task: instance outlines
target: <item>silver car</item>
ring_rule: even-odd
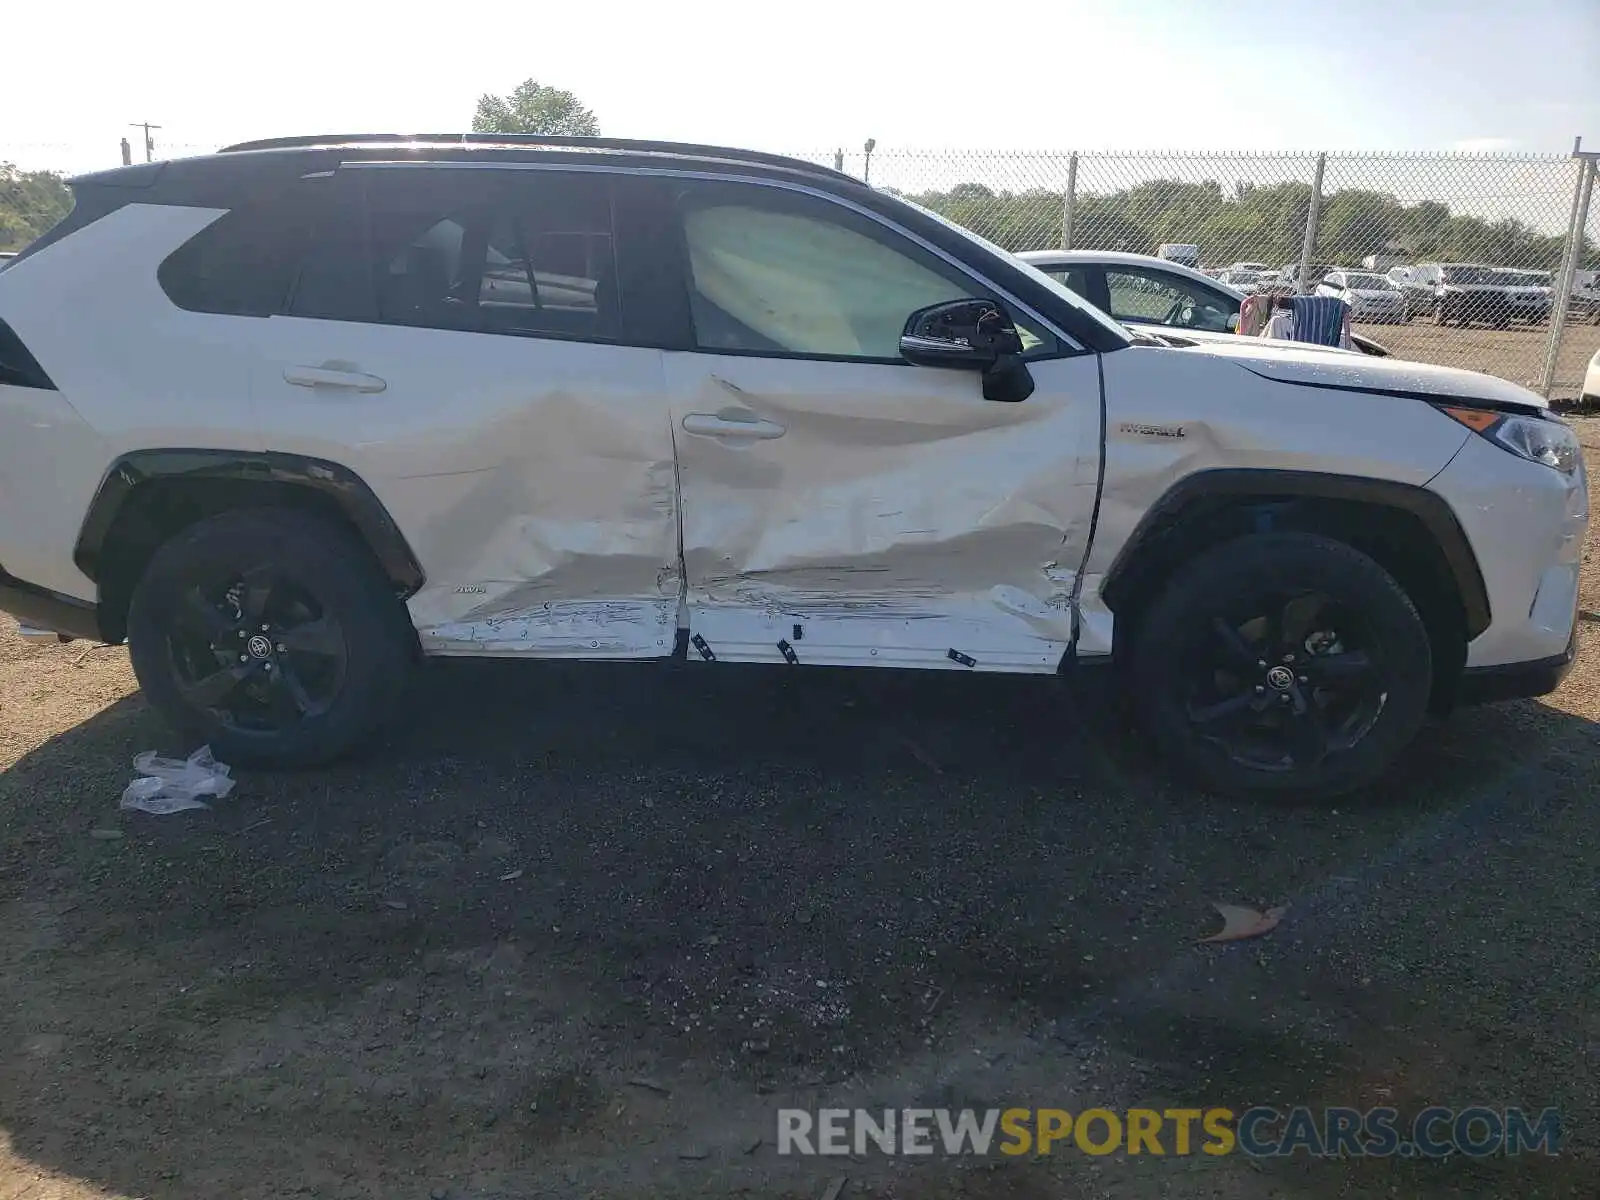
[[[1358,322],[1379,323],[1402,323],[1410,319],[1403,294],[1390,280],[1379,274],[1361,271],[1334,270],[1329,272],[1315,290],[1316,295],[1339,297],[1351,306],[1353,320]]]

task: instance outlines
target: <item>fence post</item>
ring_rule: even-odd
[[[1580,138],[1574,142],[1573,157],[1579,162],[1578,181],[1574,195],[1563,259],[1555,281],[1550,334],[1547,346],[1540,390],[1548,401],[1553,389],[1562,339],[1579,261],[1582,257],[1588,212],[1600,155],[1595,152],[1582,152]]]
[[[1321,196],[1325,170],[1326,153],[1319,153],[1316,163],[1306,225],[1300,257],[1296,291],[1306,295],[1310,290],[1311,261],[1314,251],[1320,214]]]
[[[1061,250],[1069,250],[1073,249],[1074,223],[1076,196],[1076,184],[1079,153],[1073,152],[1069,157],[1066,189],[1063,200],[1061,231]]]

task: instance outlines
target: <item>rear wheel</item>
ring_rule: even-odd
[[[1136,635],[1130,668],[1135,697],[1159,749],[1203,784],[1222,791],[1330,796],[1359,786],[1379,775],[1415,735],[1425,716],[1432,679],[1430,643],[1415,606],[1393,578],[1372,559],[1342,543],[1315,534],[1287,533],[1248,536],[1225,544],[1180,568],[1145,613]]]
[[[193,525],[157,550],[135,590],[129,610],[129,648],[134,669],[150,702],[171,724],[209,743],[220,760],[243,765],[293,768],[326,762],[353,748],[384,721],[402,692],[412,659],[413,635],[404,607],[363,546],[339,528],[312,516],[287,510],[257,509],[226,512]]]

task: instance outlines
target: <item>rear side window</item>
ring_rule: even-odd
[[[354,214],[314,247],[300,277],[291,311],[302,316],[486,333],[613,341],[620,335],[610,182],[605,176],[578,173],[371,169],[350,171],[345,183],[355,195]]]
[[[157,276],[161,286],[173,304],[190,311],[245,316],[268,316],[281,311],[325,199],[325,180],[301,180],[293,189],[272,199],[230,210],[189,240],[162,263]]]

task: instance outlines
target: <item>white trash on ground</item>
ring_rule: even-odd
[[[207,796],[219,799],[227,796],[234,786],[230,767],[215,760],[209,746],[203,746],[183,760],[158,757],[154,751],[146,751],[134,756],[134,766],[140,775],[124,790],[119,808],[163,815],[209,806],[197,797]]]

